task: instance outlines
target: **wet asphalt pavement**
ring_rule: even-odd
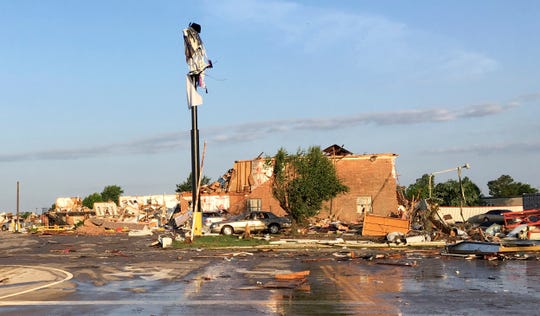
[[[538,315],[538,303],[540,299],[540,261],[535,257],[525,260],[487,261],[441,256],[439,250],[342,249],[338,248],[310,249],[236,250],[188,250],[149,248],[150,239],[118,237],[52,237],[47,239],[35,237],[8,237],[2,233],[4,242],[0,248],[0,264],[6,269],[20,264],[28,269],[48,267],[65,271],[73,277],[55,285],[4,298],[2,293],[18,284],[9,284],[9,276],[0,285],[0,315],[207,315],[354,315]],[[295,280],[280,282],[276,281],[274,274],[308,270],[310,274],[303,283]],[[354,257],[340,258],[350,250],[354,251]],[[384,258],[374,258],[376,254],[384,254]],[[54,273],[58,279],[65,277]]]

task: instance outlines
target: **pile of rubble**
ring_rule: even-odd
[[[168,208],[172,203],[177,204],[175,195],[171,197],[163,195],[164,196],[121,197],[119,207],[113,202],[100,202],[94,203],[94,209],[89,209],[82,205],[82,199],[78,198],[61,198],[57,199],[55,208],[43,214],[42,219],[42,225],[39,231],[49,234],[60,233],[67,231],[74,231],[79,234],[96,235],[134,231],[138,231],[147,227],[147,229],[154,229],[165,226],[168,222],[175,210],[174,208]],[[168,198],[174,202],[169,201]]]
[[[385,244],[391,247],[402,246],[421,245],[425,246],[434,245],[445,247],[445,252],[451,254],[492,258],[507,257],[507,253],[530,252],[540,252],[540,226],[536,225],[540,219],[540,210],[520,212],[512,212],[510,216],[517,217],[512,225],[504,225],[494,224],[488,227],[484,227],[466,222],[456,222],[449,216],[440,216],[438,205],[427,200],[421,200],[406,207],[400,207],[396,213],[385,216],[365,214],[362,223],[345,223],[326,218],[313,220],[308,227],[297,230],[301,235],[334,234],[340,237],[327,243],[332,245],[355,246],[355,241],[360,246],[368,246],[364,243],[369,240]],[[298,243],[298,240],[281,240],[282,244]],[[312,243],[321,244],[321,240],[313,239]]]
[[[137,232],[145,229],[150,230],[147,223],[138,223],[122,222],[107,220],[100,218],[91,218],[86,220],[81,224],[76,226],[74,230],[77,234],[92,235],[101,235],[115,233],[122,233]]]
[[[92,236],[98,235],[102,235],[109,232],[106,228],[101,225],[97,225],[90,219],[86,219],[83,224],[77,227],[75,230],[77,234],[90,235],[94,235]]]

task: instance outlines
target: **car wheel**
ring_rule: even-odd
[[[278,224],[273,224],[269,225],[268,229],[271,234],[277,234],[279,232],[280,228]]]
[[[1,229],[2,231],[6,231],[7,229],[7,227],[6,226],[2,226]]]
[[[230,226],[224,226],[221,231],[222,234],[225,235],[232,235],[234,232],[233,228]]]

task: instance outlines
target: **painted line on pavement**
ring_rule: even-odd
[[[18,295],[24,294],[41,289],[52,286],[56,285],[69,280],[73,278],[73,275],[69,272],[59,269],[50,267],[36,266],[9,265],[11,266],[2,266],[5,267],[20,267],[27,268],[40,269],[44,269],[59,272],[65,274],[66,276],[64,279],[47,284],[36,287],[19,292],[14,293],[6,295],[0,297],[0,300]]]

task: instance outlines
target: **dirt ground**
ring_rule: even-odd
[[[440,249],[397,249],[383,248],[377,249],[300,246],[294,249],[164,249],[154,245],[158,236],[131,237],[126,234],[113,234],[106,236],[78,235],[31,235],[2,232],[0,247],[0,306],[3,315],[123,315],[127,314],[150,315],[200,315],[218,312],[222,315],[489,315],[498,314],[533,315],[540,297],[540,262],[535,255],[526,260],[497,261],[477,260],[441,256]],[[305,280],[276,281],[275,275],[298,271],[311,271]]]

